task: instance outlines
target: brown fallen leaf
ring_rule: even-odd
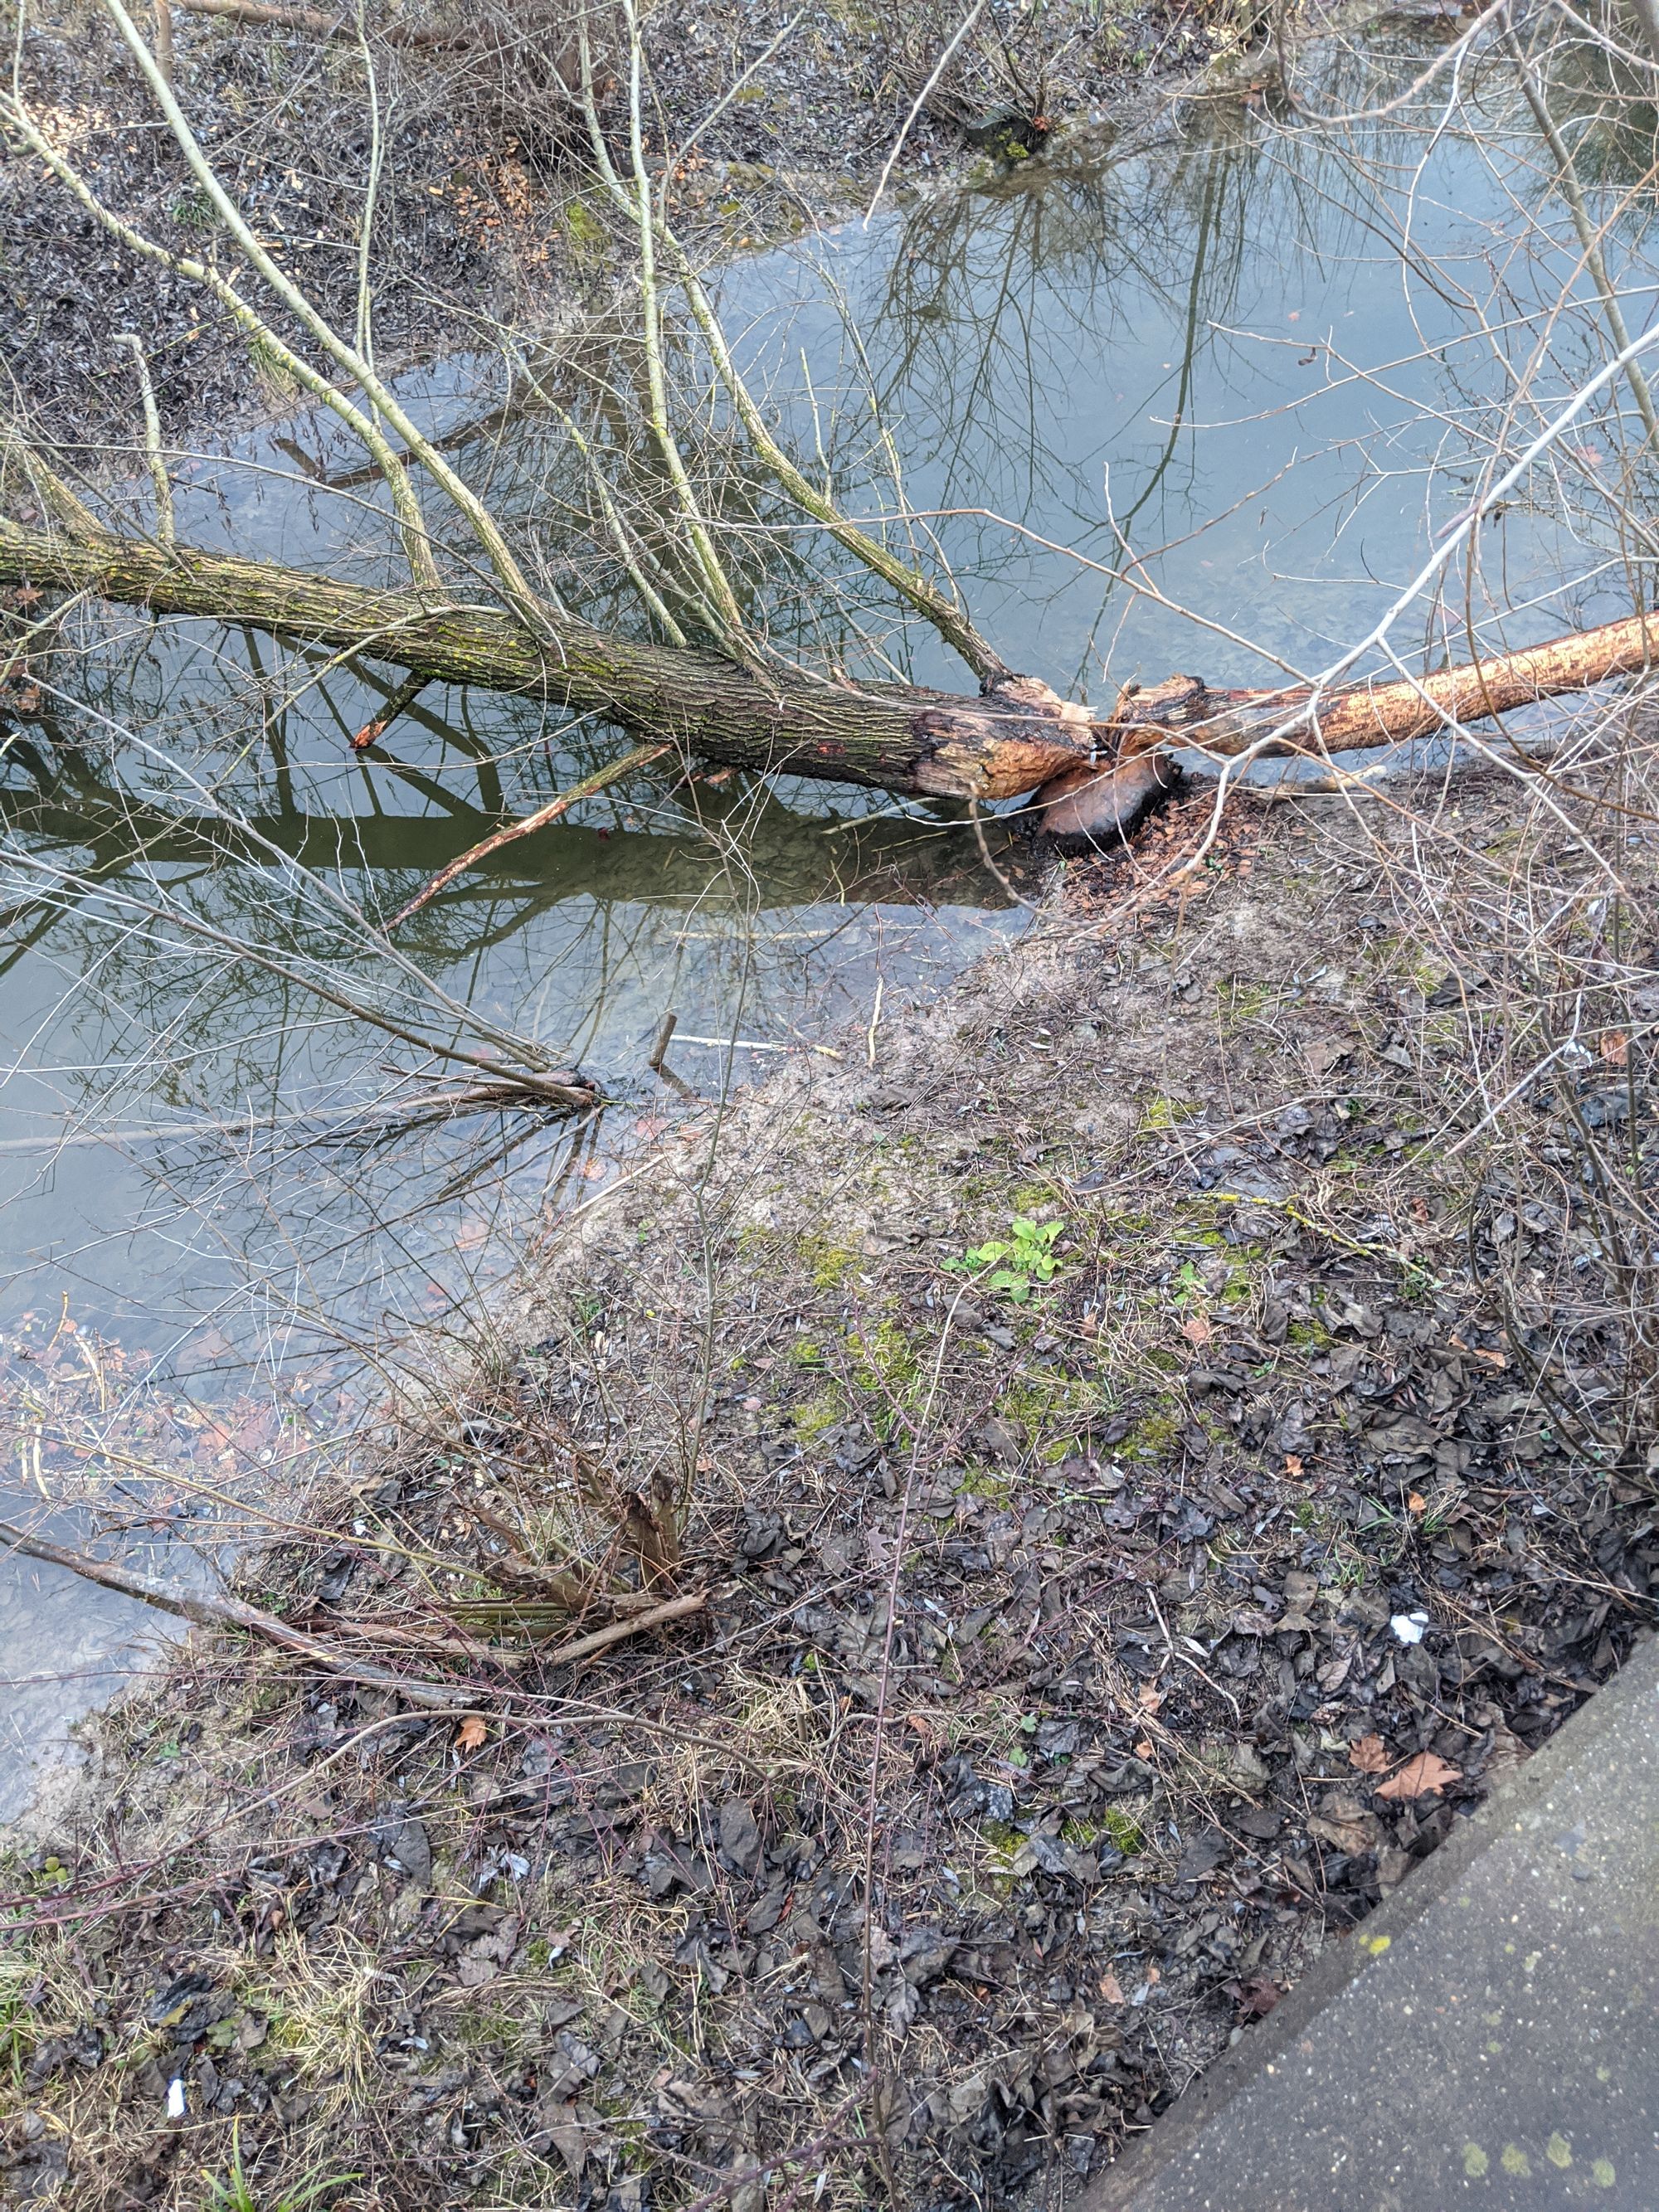
[[[557,2149],[574,2180],[580,2180],[586,2163],[586,2149],[584,2130],[573,2102],[560,2107],[547,2129],[550,2144]]]
[[[1299,1456],[1293,1455],[1286,1455],[1285,1461],[1285,1473],[1292,1477],[1300,1477],[1304,1473],[1304,1462]]]
[[[1100,1977],[1097,1984],[1099,1994],[1109,2003],[1121,2005],[1125,2002],[1124,1993],[1114,1970],[1109,1967]]]
[[[1201,1346],[1211,1340],[1214,1333],[1210,1322],[1201,1316],[1194,1316],[1182,1324],[1182,1334],[1196,1346]]]
[[[1346,1792],[1334,1791],[1328,1793],[1320,1814],[1310,1817],[1306,1823],[1309,1836],[1349,1856],[1360,1856],[1376,1850],[1385,1838],[1385,1832],[1377,1816],[1364,1809],[1358,1799]]]
[[[1244,1983],[1227,1985],[1237,1997],[1241,2019],[1264,2018],[1276,2007],[1283,1993],[1279,1986],[1270,1976],[1261,1974]]]
[[[1370,1735],[1357,1740],[1350,1748],[1349,1765],[1358,1771],[1370,1773],[1385,1773],[1389,1764],[1385,1745],[1380,1736]]]
[[[1601,1038],[1600,1048],[1602,1058],[1612,1066],[1621,1066],[1626,1064],[1628,1054],[1628,1036],[1621,1031],[1615,1030],[1606,1033]]]
[[[1442,1791],[1449,1783],[1461,1778],[1462,1771],[1431,1752],[1423,1752],[1413,1759],[1387,1782],[1379,1785],[1375,1794],[1380,1798],[1398,1801],[1408,1801]]]
[[[455,1738],[455,1748],[459,1751],[472,1751],[481,1747],[487,1739],[487,1725],[482,1717],[475,1714],[468,1717],[463,1721]]]

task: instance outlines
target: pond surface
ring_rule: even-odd
[[[679,1020],[672,1065],[706,1093],[794,1049],[880,1054],[880,1021],[1024,926],[959,819],[830,786],[635,778],[459,879],[398,939],[450,1000],[594,1076],[630,1103],[578,1133],[522,1116],[408,1125],[430,1064],[303,989],[299,973],[368,991],[374,966],[340,901],[384,917],[504,818],[526,813],[617,751],[616,736],[520,702],[429,688],[364,755],[348,744],[392,688],[366,672],[231,630],[88,614],[50,720],[18,726],[0,771],[10,850],[0,1019],[8,1059],[0,1120],[1,1318],[25,1477],[15,1516],[50,1507],[53,1438],[93,1443],[138,1376],[154,1378],[117,1492],[179,1567],[192,1495],[156,1468],[226,1482],[337,1418],[363,1344],[395,1366],[424,1321],[459,1331],[550,1217],[596,1188],[674,1103],[646,1065],[665,1014]],[[723,276],[721,308],[803,454],[818,454],[855,513],[891,512],[895,480],[1008,660],[1096,702],[1180,668],[1230,684],[1316,672],[1376,620],[1474,491],[1501,441],[1537,427],[1522,374],[1552,399],[1606,358],[1606,336],[1531,116],[1466,62],[1464,108],[1448,116],[1445,76],[1381,119],[1318,124],[1401,91],[1453,33],[1415,24],[1309,57],[1288,121],[1231,95],[1187,109],[1139,151],[1074,143],[1040,164],[747,259]],[[1629,611],[1617,506],[1624,426],[1601,416],[1486,532],[1441,616],[1421,611],[1395,633],[1414,663]],[[377,495],[330,418],[296,417],[180,465],[179,535],[374,580]],[[0,1567],[0,1651],[10,1681],[0,1812],[21,1801],[32,1756],[120,1677],[134,1610],[48,1571]],[[464,359],[404,381],[404,391],[562,583],[571,451],[544,386]],[[957,689],[964,678],[921,628],[867,645],[872,595],[807,544],[757,569],[774,635]],[[1600,128],[1583,76],[1563,90],[1632,327],[1651,312],[1640,240],[1620,195],[1646,160]],[[224,952],[204,930],[280,951],[274,967]],[[40,864],[70,873],[43,899]]]

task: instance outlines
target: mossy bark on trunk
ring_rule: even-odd
[[[709,652],[664,647],[603,630],[549,608],[539,636],[508,611],[398,591],[375,591],[324,575],[198,548],[170,547],[100,533],[94,538],[38,532],[0,520],[0,580],[82,592],[160,614],[204,617],[340,651],[351,649],[435,680],[545,697],[609,719],[644,738],[672,740],[720,763],[839,780],[921,794],[999,799],[1029,790],[1090,754],[1087,716],[1035,685],[1018,685],[985,699],[913,687],[863,687],[801,678],[738,665]]]
[[[1120,828],[1159,781],[1145,757],[1189,746],[1217,757],[1346,751],[1402,742],[1648,667],[1659,642],[1659,618],[1634,617],[1416,678],[1329,689],[1214,690],[1191,675],[1122,695],[1103,719],[1029,677],[1000,681],[978,698],[918,687],[856,685],[743,665],[708,651],[666,647],[606,631],[552,607],[538,610],[538,630],[505,610],[403,590],[376,590],[228,553],[116,536],[46,532],[0,519],[0,581],[84,592],[160,614],[201,617],[343,652],[356,651],[432,679],[548,698],[725,764],[883,787],[902,793],[993,800],[1037,792],[1081,820],[1092,810]]]

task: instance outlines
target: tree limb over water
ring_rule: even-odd
[[[450,603],[419,590],[373,591],[319,574],[103,531],[54,534],[0,520],[0,582],[90,594],[155,613],[216,619],[340,652],[358,651],[428,679],[535,696],[605,717],[646,742],[674,743],[720,764],[871,786],[914,796],[997,800],[1035,794],[1049,827],[1063,836],[1125,828],[1170,780],[1169,754],[1191,749],[1215,759],[1328,755],[1423,738],[1647,668],[1659,643],[1659,618],[1635,617],[1421,677],[1329,687],[1214,688],[1183,674],[1148,690],[1127,689],[1103,717],[1059,696],[1036,678],[1012,677],[976,697],[927,689],[821,681],[741,664],[709,651],[631,639],[544,605],[534,629],[514,610]]]

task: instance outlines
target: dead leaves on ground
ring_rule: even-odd
[[[1395,1801],[1413,1801],[1419,1797],[1443,1791],[1448,1784],[1462,1778],[1462,1770],[1431,1752],[1423,1752],[1413,1758],[1389,1780],[1378,1785],[1375,1794],[1380,1798]]]
[[[1413,1802],[1420,1797],[1442,1793],[1450,1783],[1462,1778],[1462,1770],[1432,1752],[1425,1751],[1407,1760],[1388,1780],[1377,1783],[1374,1793],[1376,1798],[1394,1802]],[[1382,1737],[1370,1734],[1355,1740],[1349,1751],[1349,1765],[1360,1774],[1380,1776],[1386,1774],[1391,1761]]]
[[[1386,1771],[1389,1762],[1388,1753],[1381,1736],[1370,1735],[1360,1738],[1352,1745],[1349,1755],[1349,1765],[1359,1772],[1381,1774]]]

